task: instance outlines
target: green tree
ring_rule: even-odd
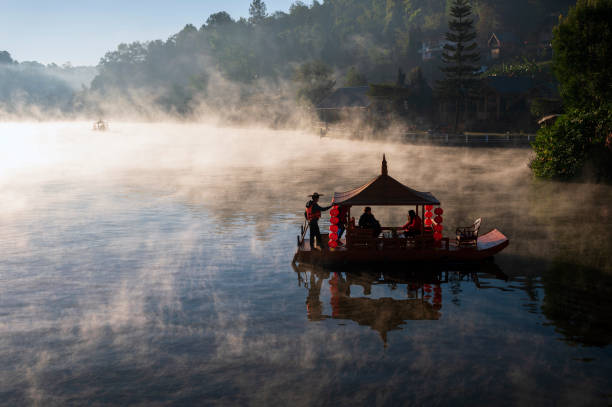
[[[253,0],[249,7],[249,14],[250,16],[249,21],[253,24],[259,24],[264,21],[267,16],[267,9],[265,3],[261,0]]]
[[[552,126],[540,129],[533,145],[536,155],[531,164],[531,168],[537,176],[545,178],[568,179],[580,174],[586,163],[588,163],[597,179],[609,178],[612,174],[612,152],[607,145],[608,138],[612,133],[612,104],[608,104],[596,109],[585,109],[570,108],[567,113],[559,117]]]
[[[294,74],[294,81],[298,84],[299,88],[297,93],[298,99],[310,104],[315,105],[322,101],[325,97],[329,95],[336,82],[332,78],[332,73],[331,69],[321,61],[311,61],[303,64],[298,67]]]
[[[567,112],[558,118],[553,126],[540,129],[533,145],[536,155],[531,165],[535,175],[547,178],[569,179],[584,172],[586,165],[597,179],[612,178],[612,154],[610,143],[612,136],[612,69],[609,62],[612,58],[610,44],[612,40],[612,0],[578,0],[576,5],[554,30],[553,51],[554,49],[553,68],[559,82],[563,105],[567,108]]]
[[[553,44],[553,69],[560,84],[560,91],[565,105],[572,107],[600,106],[604,102],[612,100],[612,0],[578,0],[575,7],[571,8],[566,18],[562,18],[559,25],[554,29]]]
[[[234,21],[228,13],[224,11],[220,11],[222,12],[215,13],[210,15],[205,23],[209,26],[220,26],[233,23]]]
[[[442,54],[442,60],[444,65],[441,69],[446,77],[438,83],[438,89],[443,98],[455,102],[455,112],[454,131],[457,132],[462,103],[465,103],[470,91],[477,82],[477,71],[480,67],[476,65],[480,58],[475,40],[477,36],[471,16],[472,8],[468,0],[453,0],[451,7],[451,20],[449,20],[449,30],[446,34],[447,43]]]
[[[361,86],[367,86],[368,82],[366,76],[359,72],[355,67],[351,67],[346,75],[344,86],[350,87]]]
[[[12,59],[12,58],[9,52],[5,51],[0,51],[0,64],[12,64],[16,62]]]

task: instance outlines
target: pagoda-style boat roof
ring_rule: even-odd
[[[384,206],[425,205],[440,205],[439,200],[429,192],[419,192],[404,185],[388,175],[386,158],[383,155],[382,169],[381,174],[369,182],[364,185],[352,190],[344,192],[334,192],[332,204],[344,206],[361,205]]]

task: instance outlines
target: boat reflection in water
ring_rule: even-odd
[[[319,321],[327,319],[350,320],[364,326],[368,326],[378,332],[385,346],[387,345],[387,332],[399,329],[407,320],[440,320],[443,304],[443,285],[459,281],[471,281],[479,288],[486,288],[480,284],[479,276],[485,275],[506,281],[507,277],[493,262],[476,268],[460,270],[441,270],[429,272],[384,272],[353,269],[346,271],[332,270],[302,263],[292,265],[298,276],[298,284],[307,289],[306,310],[309,321]],[[323,285],[326,281],[329,287],[331,314],[324,313],[324,304],[321,298]],[[399,295],[404,298],[399,299],[386,296],[377,298],[372,292],[373,288],[382,286],[393,292],[395,297]]]

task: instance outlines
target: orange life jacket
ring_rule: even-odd
[[[313,211],[313,209],[314,203],[309,202],[310,205],[307,205],[306,209],[306,213],[308,221],[316,220],[320,219],[321,215],[321,211]]]

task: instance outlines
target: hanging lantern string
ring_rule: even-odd
[[[338,214],[339,216],[339,210],[337,205],[334,205],[330,211],[330,225],[329,229],[331,233],[329,235],[329,240],[328,244],[330,248],[338,248],[338,235],[337,233],[339,229],[338,225],[339,221]]]

